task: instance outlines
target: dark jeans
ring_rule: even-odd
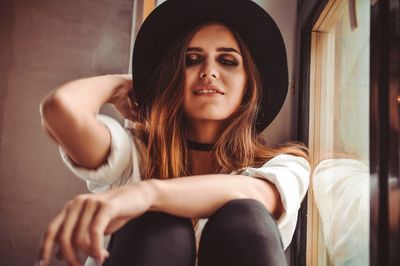
[[[265,207],[256,200],[246,199],[229,201],[210,217],[203,230],[198,253],[198,266],[254,266],[287,265],[279,233],[275,221]],[[196,257],[195,236],[190,219],[173,216],[163,213],[149,212],[129,222],[113,235],[109,247],[110,257],[103,265],[110,266],[194,266]]]

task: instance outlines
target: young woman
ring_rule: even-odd
[[[308,187],[309,167],[303,146],[293,144],[274,149],[266,147],[258,135],[277,115],[287,94],[288,77],[285,47],[279,30],[269,15],[250,0],[169,0],[161,5],[146,19],[136,39],[133,58],[133,83],[129,75],[108,75],[77,80],[64,85],[51,92],[41,104],[43,126],[51,137],[59,144],[63,160],[72,171],[87,182],[89,190],[97,193],[80,195],[69,201],[49,226],[41,244],[40,257],[41,265],[48,265],[54,245],[59,245],[59,255],[71,265],[81,265],[77,253],[82,252],[90,256],[85,264],[126,265],[281,265],[286,264],[283,251],[289,245],[295,228],[298,209]],[[112,118],[99,114],[100,107],[106,103],[113,103],[126,118],[124,128]]]

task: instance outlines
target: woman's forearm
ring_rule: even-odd
[[[279,194],[274,185],[264,180],[257,179],[252,177],[237,175],[229,175],[218,174],[214,175],[203,175],[178,178],[167,180],[150,180],[148,184],[153,192],[152,201],[150,208],[153,211],[159,211],[183,217],[194,218],[208,217],[230,200],[248,198],[254,199],[260,201],[277,219],[281,214],[283,209]]]

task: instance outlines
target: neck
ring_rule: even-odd
[[[192,150],[201,151],[209,151],[213,150],[214,144],[215,143],[201,143],[189,140],[187,140],[188,148]]]
[[[221,123],[218,121],[199,121],[193,122],[193,121],[189,123],[189,124],[187,132],[187,138],[189,141],[196,142],[204,144],[212,144],[216,142],[218,138],[218,137],[221,133]]]
[[[191,169],[191,175],[202,175],[209,174],[213,173],[213,157],[211,153],[212,152],[193,150],[189,150],[190,161]]]

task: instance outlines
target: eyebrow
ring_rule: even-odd
[[[220,52],[234,52],[240,55],[241,55],[240,52],[233,48],[227,47],[218,47],[216,50]],[[204,50],[202,48],[198,47],[188,47],[187,50],[187,52],[195,51],[199,52],[203,52]]]

